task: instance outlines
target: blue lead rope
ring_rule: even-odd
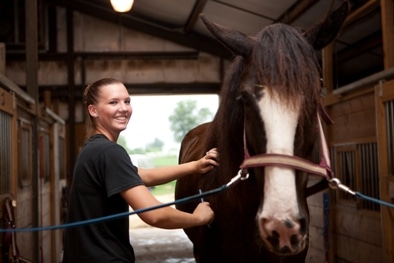
[[[164,203],[159,205],[141,209],[136,210],[129,212],[124,212],[102,217],[64,224],[40,227],[28,228],[18,228],[0,229],[0,233],[11,232],[36,232],[41,231],[56,230],[68,228],[77,227],[85,225],[99,223],[116,219],[153,210],[158,209],[176,204],[180,204],[185,203],[208,196],[219,193],[227,189],[229,186],[228,184],[222,186],[215,189],[204,192],[191,196],[179,199],[168,203]]]
[[[355,196],[360,198],[366,200],[377,203],[381,205],[387,206],[393,208],[394,208],[394,204],[392,203],[387,202],[374,198],[364,195],[359,192],[355,192],[354,194]]]
[[[391,208],[394,208],[394,204],[392,203],[387,202],[374,198],[373,198],[352,190],[347,186],[341,183],[341,181],[337,178],[330,178],[332,179],[328,179],[329,185],[332,189],[336,190],[338,189],[343,191],[347,193],[362,199],[370,201],[378,204],[381,205],[387,206]]]
[[[212,195],[219,193],[228,189],[231,185],[239,180],[245,180],[249,177],[244,175],[240,171],[236,177],[232,178],[230,182],[215,189],[204,192],[200,190],[199,194],[194,195],[176,200],[168,203],[164,203],[159,205],[127,212],[119,213],[107,216],[91,219],[75,222],[58,225],[47,226],[43,227],[25,228],[18,228],[0,229],[0,233],[11,232],[36,232],[41,231],[56,230],[81,226],[91,224],[99,223],[112,220],[153,210],[173,205],[178,204],[186,203],[197,199],[204,200],[204,197]],[[394,204],[364,195],[358,192],[353,191],[349,188],[341,183],[338,178],[334,178],[329,180],[329,186],[334,189],[339,189],[357,197],[389,207],[394,209]]]

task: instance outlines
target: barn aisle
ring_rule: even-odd
[[[135,250],[136,260],[137,263],[194,263],[195,261],[192,254],[192,245],[182,230],[167,230],[148,227],[140,227],[142,228],[131,229],[130,232],[131,241]]]
[[[195,263],[192,251],[192,244],[182,229],[174,230],[168,230],[151,227],[145,223],[136,215],[132,215],[130,218],[130,239],[135,251],[136,259],[136,263]],[[167,196],[156,196],[161,202],[165,203],[173,201],[173,195],[169,195]]]

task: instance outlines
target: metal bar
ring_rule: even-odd
[[[333,93],[335,95],[340,95],[354,91],[358,89],[374,83],[376,83],[380,80],[387,78],[393,77],[394,75],[394,67],[390,67],[392,68],[387,69],[371,75],[367,77],[354,82],[334,90]]]

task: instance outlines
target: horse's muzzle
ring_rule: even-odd
[[[306,228],[306,219],[298,219],[294,220],[290,218],[280,220],[272,218],[259,218],[258,222],[260,233],[260,235],[266,246],[270,251],[276,254],[285,256],[290,255],[294,255],[299,253],[303,251],[307,246],[307,242],[308,238]]]

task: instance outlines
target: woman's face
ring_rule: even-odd
[[[132,112],[132,108],[130,104],[130,97],[128,92],[126,88],[123,84],[119,83],[115,83],[113,84],[107,85],[100,88],[100,94],[96,105],[89,105],[88,109],[90,114],[90,115],[94,117],[95,129],[97,133],[101,133],[107,136],[111,141],[116,141],[118,137],[120,132],[126,129],[128,123]]]

